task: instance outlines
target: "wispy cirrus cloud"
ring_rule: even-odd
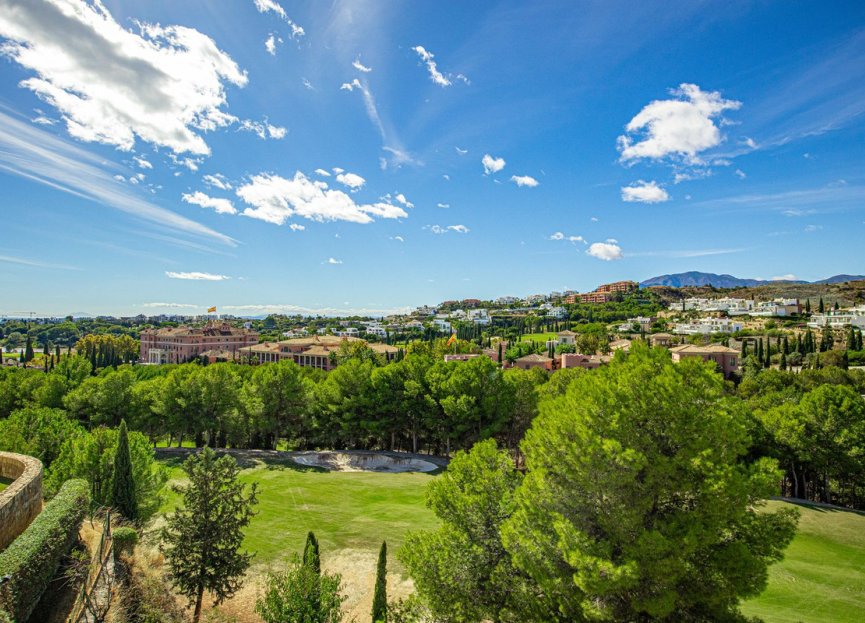
[[[49,263],[39,260],[15,256],[7,255],[0,253],[0,262],[13,264],[37,268],[68,270],[80,270],[79,268],[69,265]]]
[[[169,279],[188,280],[213,281],[222,281],[229,280],[231,277],[224,275],[205,272],[182,272],[166,271],[165,274]]]
[[[434,61],[434,55],[422,46],[418,45],[411,49],[416,52],[426,66],[431,81],[437,85],[443,87],[447,87],[452,85],[454,80],[461,81],[466,84],[470,84],[469,78],[462,74],[451,75],[442,73],[438,68],[436,61]]]
[[[279,3],[274,0],[254,0],[254,4],[260,13],[273,13],[287,23],[291,30],[291,37],[295,38],[303,36],[305,33],[304,29],[293,21],[287,14],[285,10]]]
[[[117,181],[113,176],[122,170],[115,165],[106,164],[104,159],[45,131],[10,116],[0,110],[0,169],[7,172],[126,213],[155,225],[167,228],[173,232],[202,237],[232,246],[236,244],[233,239],[208,227],[144,200],[131,188]]]

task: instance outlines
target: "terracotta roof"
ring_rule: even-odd
[[[676,346],[670,349],[671,352],[681,353],[702,354],[739,354],[738,350],[727,347],[720,344],[711,344],[703,346],[688,344]]]
[[[301,356],[305,355],[320,356],[329,356],[332,351],[324,346],[316,345],[318,346],[313,346],[307,349],[302,352],[297,354]]]
[[[544,362],[542,363],[552,362],[553,360],[548,357],[541,355],[533,353],[516,359],[517,362]]]
[[[397,347],[381,343],[368,343],[368,347],[374,351],[380,353],[395,353],[399,350]]]

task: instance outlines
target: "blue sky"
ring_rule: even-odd
[[[837,273],[865,273],[865,4],[858,2],[492,2],[231,0],[223,2],[0,0],[0,232],[0,314],[199,312],[213,304],[226,313],[389,311],[448,299],[590,289],[605,281],[693,270],[724,272],[744,277],[818,279]]]

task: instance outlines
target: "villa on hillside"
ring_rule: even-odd
[[[714,361],[725,378],[731,378],[738,369],[739,359],[739,351],[719,344],[710,344],[703,346],[688,344],[675,346],[670,349],[673,361],[678,362],[685,358],[696,357],[703,359],[705,361]]]

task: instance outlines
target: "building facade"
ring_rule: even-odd
[[[689,357],[697,357],[707,361],[711,361],[715,362],[720,372],[728,379],[732,377],[738,370],[739,364],[739,351],[719,344],[712,344],[701,346],[688,344],[672,347],[670,351],[674,362],[678,362]]]
[[[233,327],[229,324],[212,322],[202,327],[192,327],[184,326],[142,330],[140,336],[140,362],[153,364],[182,363],[192,360],[205,351],[224,351],[234,355],[244,348],[258,343],[259,334],[252,330]]]
[[[240,350],[240,360],[244,362],[257,363],[269,363],[290,360],[303,367],[311,367],[328,371],[336,367],[335,356],[343,344],[358,343],[363,344],[390,362],[396,359],[398,352],[396,347],[378,343],[368,343],[361,339],[353,337],[344,337],[325,335],[285,340],[278,342],[267,342],[247,347]]]

